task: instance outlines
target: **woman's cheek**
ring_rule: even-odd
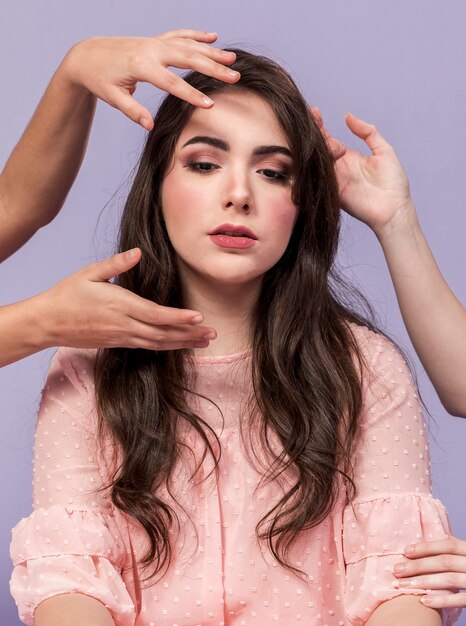
[[[274,205],[274,221],[277,227],[283,234],[287,233],[289,239],[291,235],[298,213],[296,206],[292,203],[290,199],[286,199]]]

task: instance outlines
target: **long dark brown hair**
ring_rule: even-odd
[[[286,478],[286,493],[256,526],[258,539],[265,542],[278,562],[293,570],[287,558],[291,544],[301,531],[317,525],[330,513],[338,494],[341,476],[352,498],[351,456],[361,404],[362,356],[351,330],[351,323],[375,328],[363,310],[348,305],[355,292],[340,293],[343,282],[335,272],[334,263],[339,237],[340,215],[338,192],[333,160],[324,139],[295,83],[283,68],[268,59],[235,48],[236,60],[232,66],[242,74],[238,85],[228,85],[193,71],[184,80],[206,94],[244,89],[261,97],[270,105],[288,139],[294,162],[293,200],[299,212],[286,253],[265,275],[253,315],[252,356],[252,399],[249,416],[260,423],[260,440],[269,465],[262,482]],[[141,563],[153,567],[153,574],[162,572],[171,560],[169,530],[177,521],[176,513],[163,493],[172,495],[170,475],[180,455],[179,425],[183,421],[201,437],[206,455],[210,454],[217,463],[222,448],[211,427],[192,410],[189,360],[185,351],[152,351],[116,348],[99,351],[95,369],[96,391],[101,430],[111,434],[121,450],[121,460],[109,486],[114,505],[137,520],[146,532],[150,546]],[[195,108],[169,94],[158,109],[153,130],[149,135],[122,215],[119,250],[141,247],[142,262],[118,279],[119,285],[166,306],[183,307],[182,290],[175,253],[165,229],[160,198],[162,182],[171,163],[177,140]],[[271,449],[271,435],[279,440],[283,452]]]

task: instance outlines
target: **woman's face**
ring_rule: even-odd
[[[216,94],[214,107],[209,110],[197,108],[182,132],[176,146],[172,165],[162,185],[162,208],[168,234],[178,256],[182,280],[198,278],[217,284],[238,285],[260,281],[264,273],[276,263],[286,250],[297,215],[297,209],[291,199],[293,164],[288,141],[272,110],[264,100],[252,93],[240,90]]]

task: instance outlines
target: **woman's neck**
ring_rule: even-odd
[[[252,322],[252,313],[258,297],[260,286],[259,281],[238,285],[215,284],[201,279],[191,277],[185,283],[184,290],[185,304],[186,308],[201,312],[204,317],[203,325],[213,327],[217,333],[217,338],[211,341],[208,348],[195,350],[194,355],[219,356],[239,353],[251,348]]]

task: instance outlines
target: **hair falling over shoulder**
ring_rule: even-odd
[[[251,371],[254,395],[250,419],[260,417],[262,446],[270,463],[262,481],[273,481],[289,470],[288,491],[257,525],[257,537],[265,542],[278,562],[296,572],[286,558],[292,542],[302,530],[318,525],[330,513],[342,481],[352,498],[351,458],[361,404],[363,358],[351,331],[351,323],[376,330],[369,305],[355,289],[348,288],[335,271],[334,262],[339,238],[340,216],[337,184],[332,157],[324,139],[295,83],[285,70],[271,60],[238,49],[233,67],[242,74],[237,85],[228,85],[193,71],[184,79],[205,94],[226,90],[247,90],[263,98],[271,106],[288,139],[295,163],[293,200],[298,208],[298,216],[288,248],[278,263],[265,274],[255,311]],[[150,547],[142,562],[161,575],[171,559],[169,530],[177,522],[176,514],[160,493],[170,491],[170,477],[182,447],[177,434],[182,420],[197,432],[206,450],[218,463],[220,445],[213,430],[189,407],[189,376],[183,351],[152,351],[116,348],[99,351],[96,363],[96,392],[101,429],[109,432],[121,448],[121,461],[109,487],[114,505],[137,520],[147,532]],[[156,114],[154,130],[149,134],[123,213],[118,249],[142,248],[142,262],[118,278],[118,284],[165,306],[183,307],[175,253],[163,224],[160,197],[161,185],[172,158],[176,143],[193,110],[191,105],[168,94]],[[278,456],[269,446],[271,432],[280,441],[284,452]]]

